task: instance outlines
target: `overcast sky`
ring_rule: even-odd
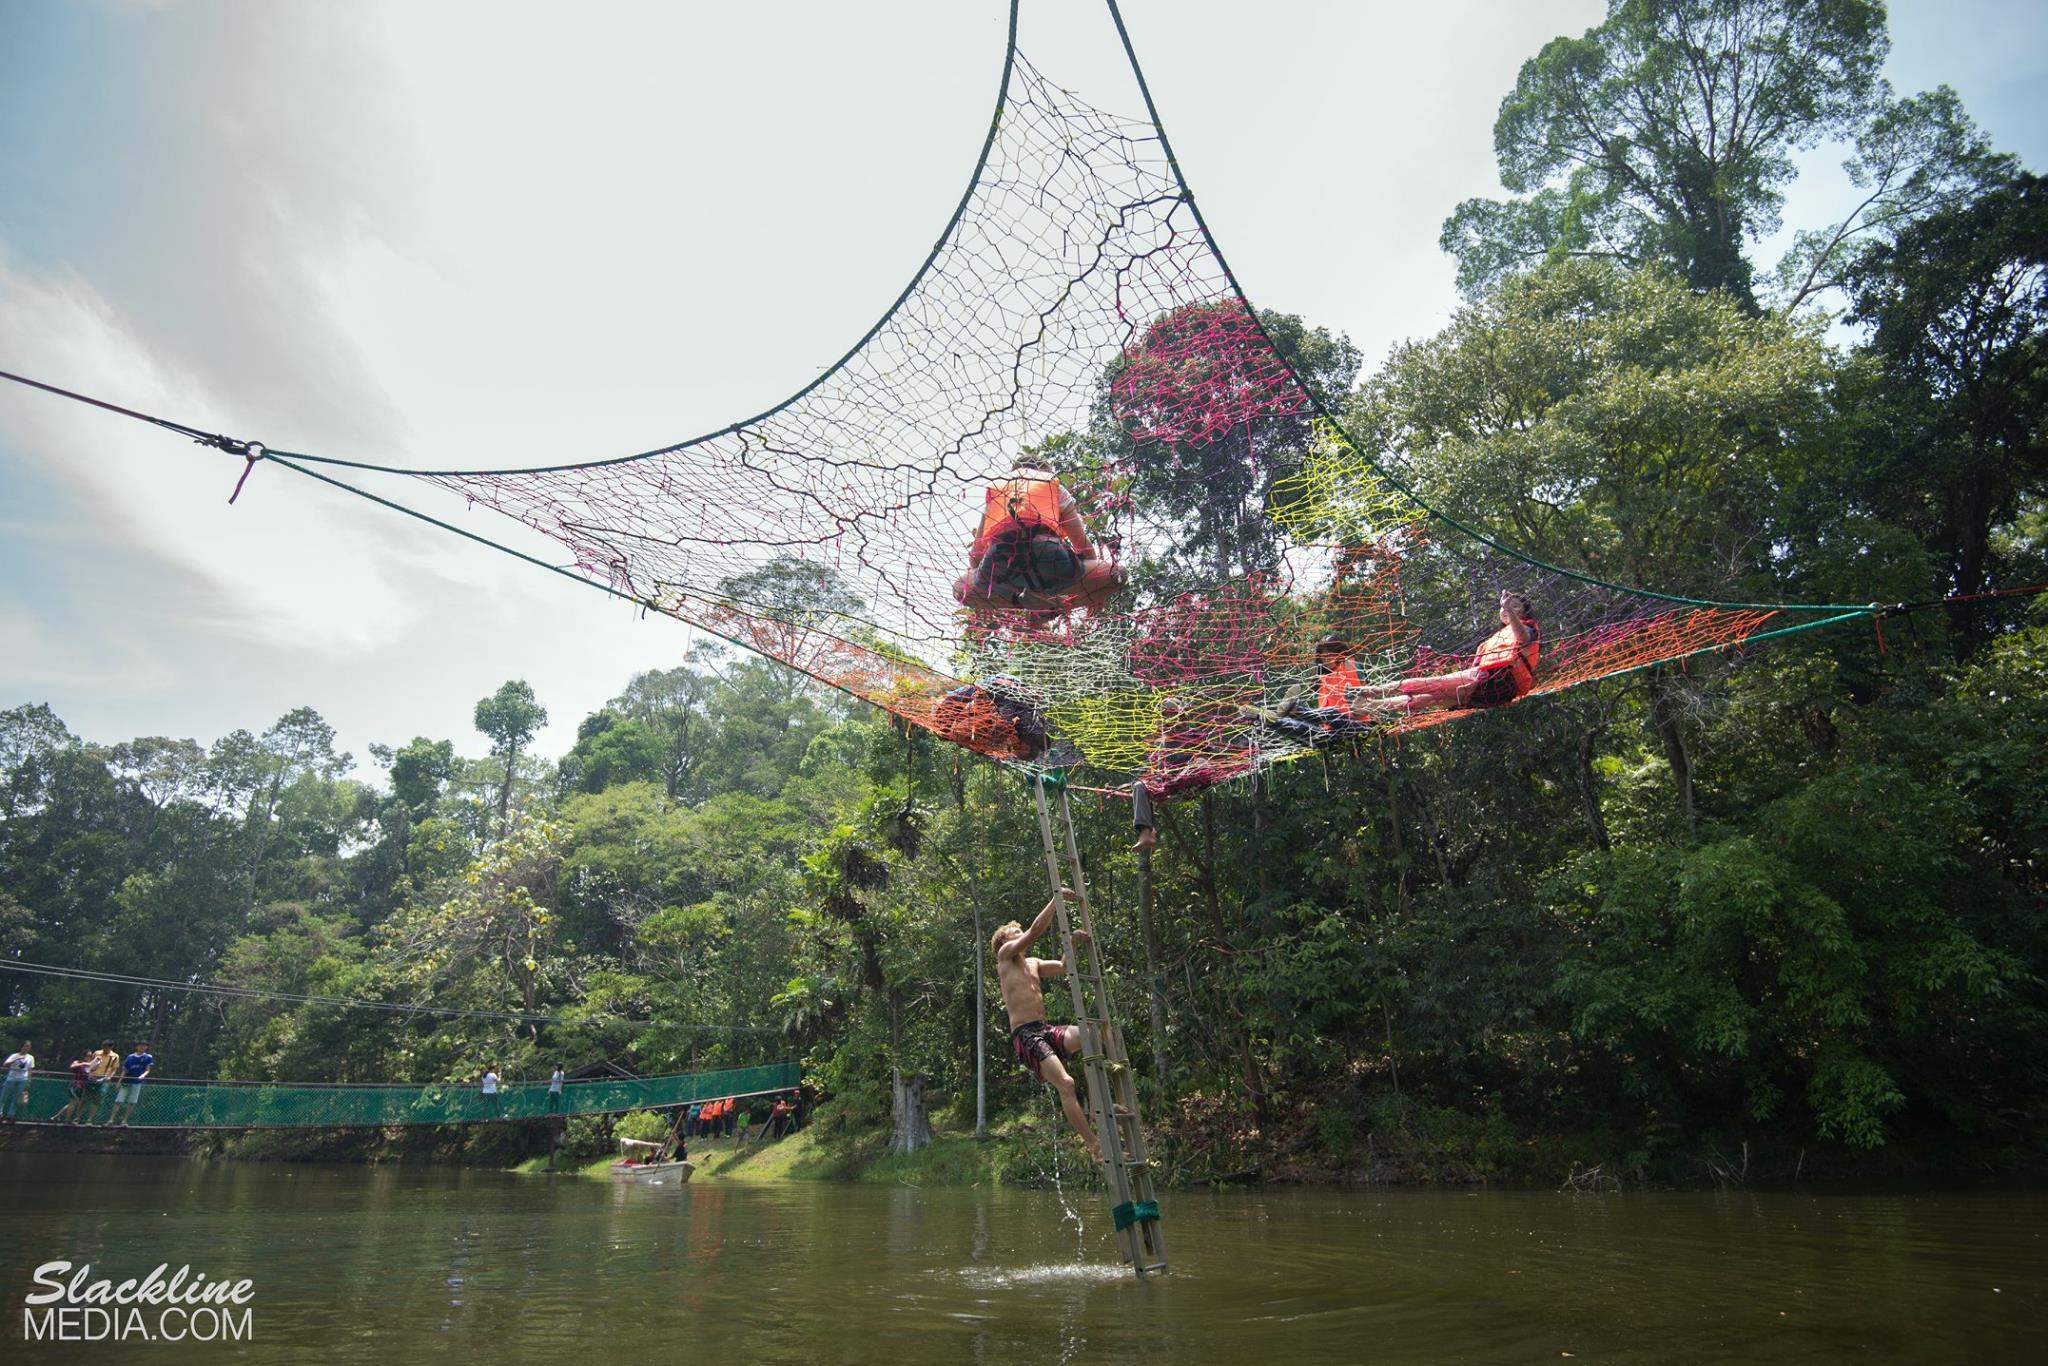
[[[773,5],[147,4],[0,2],[0,366],[286,449],[426,466],[538,463],[643,450],[765,408],[827,366],[895,296],[951,213],[986,129],[1002,52],[1003,0],[785,0]],[[445,735],[476,752],[470,707],[508,677],[526,677],[550,710],[549,754],[636,671],[676,663],[689,631],[276,469],[258,469],[236,507],[225,502],[241,463],[143,426],[0,385],[0,706],[45,700],[89,739],[217,735],[310,704],[360,758],[369,742]],[[1435,247],[1442,219],[1462,197],[1498,193],[1490,125],[1520,65],[1550,37],[1598,22],[1593,1],[1126,0],[1125,13],[1183,168],[1251,298],[1348,333],[1374,366],[1394,342],[1435,331],[1455,306],[1452,265]],[[2048,5],[2029,0],[1894,0],[1892,79],[1903,91],[1949,82],[2000,148],[2047,165]],[[1021,45],[1043,72],[1110,110],[1141,112],[1110,28],[1095,0],[1027,0]],[[1836,152],[1817,154],[1788,208],[1788,228],[1822,221],[1847,195]]]

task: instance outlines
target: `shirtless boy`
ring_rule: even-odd
[[[1078,1026],[1051,1026],[1046,1022],[1042,983],[1045,978],[1061,975],[1067,970],[1063,960],[1028,957],[1025,952],[1052,924],[1058,902],[1050,899],[1027,929],[1013,920],[995,929],[992,940],[1000,987],[1012,1029],[1013,1051],[1022,1065],[1056,1091],[1069,1124],[1081,1135],[1094,1161],[1102,1161],[1099,1143],[1077,1096],[1076,1085],[1065,1064],[1078,1053],[1081,1040]],[[1087,932],[1076,930],[1073,937],[1078,946],[1087,944]],[[1079,899],[1070,889],[1060,893],[1070,901]]]

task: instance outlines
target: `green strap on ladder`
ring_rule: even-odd
[[[1131,1201],[1114,1206],[1112,1212],[1115,1230],[1120,1232],[1139,1222],[1157,1222],[1160,1217],[1157,1201]]]

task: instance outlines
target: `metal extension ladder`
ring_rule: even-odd
[[[1121,1030],[1113,1018],[1075,833],[1068,791],[1061,775],[1031,777],[1073,1010],[1080,1031],[1087,1104],[1106,1163],[1106,1175],[1114,1203],[1111,1214],[1124,1256],[1139,1276],[1168,1270],[1151,1163],[1139,1115],[1137,1092]],[[1048,787],[1056,791],[1064,849],[1055,837]],[[1088,936],[1085,959],[1073,937],[1075,915]],[[1071,917],[1063,887],[1077,893]]]

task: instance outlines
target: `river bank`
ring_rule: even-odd
[[[1836,1147],[1823,1151],[1757,1138],[1708,1137],[1658,1150],[1602,1130],[1573,1135],[1517,1135],[1496,1113],[1476,1116],[1413,1103],[1375,1115],[1310,1110],[1266,1125],[1197,1094],[1148,1129],[1164,1189],[1185,1190],[1229,1186],[1364,1188],[1440,1187],[1594,1191],[1919,1185],[1937,1188],[2005,1183],[2035,1189],[2048,1165],[2041,1152],[2000,1144],[1917,1146],[1905,1141],[1871,1154]],[[1100,1183],[1076,1140],[1049,1108],[1002,1120],[977,1137],[966,1119],[948,1112],[934,1117],[934,1141],[913,1154],[890,1152],[886,1127],[855,1125],[828,1103],[809,1128],[776,1142],[700,1141],[690,1145],[697,1179],[756,1184],[831,1182],[919,1187],[1090,1186]],[[515,1171],[606,1177],[614,1155],[609,1153],[554,1160],[544,1154],[512,1165]]]
[[[1659,1146],[1602,1130],[1569,1135],[1521,1135],[1495,1112],[1465,1113],[1408,1101],[1359,1111],[1308,1107],[1259,1120],[1243,1106],[1196,1093],[1148,1127],[1164,1190],[1251,1186],[1353,1189],[1427,1187],[1616,1191],[1754,1187],[2038,1186],[2048,1161],[2037,1145],[1896,1142],[1875,1154],[1774,1142],[1770,1135],[1701,1137]],[[912,1154],[890,1152],[886,1124],[861,1121],[828,1102],[805,1130],[778,1141],[700,1140],[691,1145],[697,1180],[742,1184],[835,1183],[937,1188],[1091,1186],[1099,1182],[1075,1139],[1048,1105],[1004,1118],[976,1137],[970,1117],[948,1110],[934,1116],[934,1142]],[[0,1126],[0,1152],[182,1156],[241,1161],[486,1169],[604,1179],[616,1154],[608,1129],[591,1122],[566,1148],[555,1146],[552,1128],[523,1124],[386,1130],[262,1130],[231,1134],[95,1127]]]
[[[1046,1184],[1056,1175],[1073,1180],[1084,1165],[1077,1147],[1056,1165],[1039,1127],[1029,1121],[1001,1126],[980,1139],[970,1133],[938,1132],[930,1145],[912,1154],[889,1153],[885,1135],[854,1136],[828,1119],[772,1143],[721,1139],[692,1141],[690,1152],[697,1169],[691,1180],[715,1180],[757,1185],[796,1182],[832,1182],[930,1187],[1036,1186]],[[514,1172],[531,1175],[566,1175],[608,1180],[615,1153],[591,1157],[536,1156],[512,1166]]]

